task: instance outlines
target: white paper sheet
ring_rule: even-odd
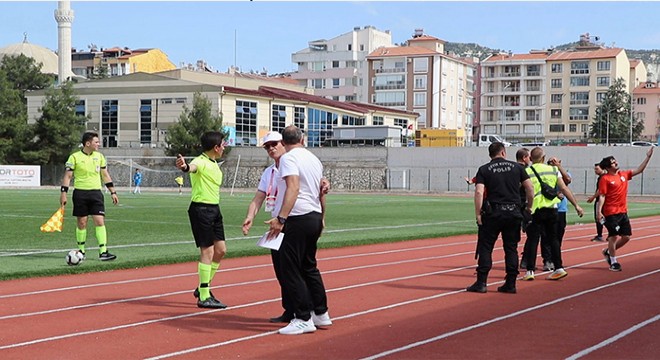
[[[258,246],[266,248],[275,250],[279,250],[280,247],[284,236],[284,233],[280,232],[277,236],[271,239],[267,239],[269,234],[268,230],[258,241],[257,244]]]

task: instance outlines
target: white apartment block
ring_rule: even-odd
[[[480,124],[480,133],[500,134],[508,141],[554,141],[570,142],[585,141],[589,136],[590,127],[595,115],[611,84],[618,78],[623,78],[626,84],[631,85],[630,78],[633,72],[624,49],[612,48],[589,47],[572,51],[533,51],[528,54],[501,54],[491,56],[482,63],[481,75],[482,86]]]
[[[298,71],[290,76],[299,81],[300,85],[313,89],[316,95],[339,101],[355,101],[364,103],[368,102],[366,81],[367,82],[366,56],[377,48],[385,46],[392,46],[392,39],[389,30],[383,31],[378,30],[372,26],[366,26],[362,28],[356,26],[352,31],[328,40],[322,39],[309,42],[307,48],[292,54],[292,62],[298,63]]]
[[[473,60],[460,59],[445,53],[443,40],[423,34],[422,29],[417,29],[413,38],[407,41],[407,46],[387,47],[380,48],[368,55],[369,87],[369,102],[377,105],[415,112],[419,114],[415,128],[454,129],[463,129],[467,134],[471,134],[473,119],[475,65]]]

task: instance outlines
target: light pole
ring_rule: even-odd
[[[503,88],[502,91],[502,139],[506,141],[506,118],[505,99],[505,94],[506,89],[510,87],[511,83],[512,82],[507,82]]]
[[[633,96],[631,91],[630,96],[630,119],[629,138],[630,142],[629,140],[630,145],[632,145],[633,139]]]

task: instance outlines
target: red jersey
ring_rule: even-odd
[[[627,213],[627,203],[628,183],[632,178],[632,170],[627,170],[625,171],[619,171],[615,174],[602,174],[598,183],[598,187],[600,194],[604,195],[605,199],[602,209],[603,216],[607,216],[617,214]]]

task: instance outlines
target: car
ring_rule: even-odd
[[[650,142],[644,141],[635,141],[631,143],[631,146],[636,147],[642,147],[657,146],[657,145]]]
[[[520,143],[516,144],[516,146],[523,147],[532,147],[530,148],[536,147],[540,147],[547,146],[547,142],[526,142],[524,143]]]

